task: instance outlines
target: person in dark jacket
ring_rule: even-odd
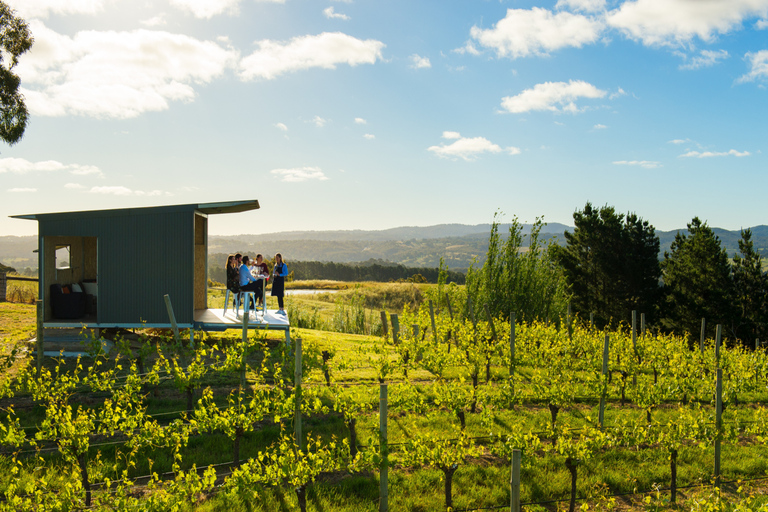
[[[226,287],[233,295],[233,310],[235,307],[237,294],[239,293],[239,265],[235,255],[230,254],[228,257],[226,267]]]
[[[284,286],[285,278],[288,275],[287,266],[284,262],[280,253],[276,253],[275,256],[275,262],[273,270],[273,278],[271,294],[272,296],[277,297],[279,307],[278,314],[285,314],[284,305]]]

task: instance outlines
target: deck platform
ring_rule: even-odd
[[[178,323],[177,327],[181,329],[190,329],[208,331],[224,331],[230,329],[243,329],[243,318],[242,314],[238,317],[234,309],[228,309],[225,314],[224,309],[200,309],[194,311],[194,320],[192,324]],[[161,324],[107,322],[98,322],[95,315],[89,315],[79,319],[69,320],[55,320],[43,322],[43,328],[68,329],[79,329],[138,328],[171,328],[171,323]],[[289,341],[290,322],[287,314],[280,314],[275,310],[267,309],[264,313],[260,311],[251,312],[248,318],[247,329],[281,330],[286,332],[286,340]]]

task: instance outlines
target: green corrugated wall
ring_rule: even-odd
[[[194,281],[194,209],[170,207],[144,214],[140,209],[111,211],[108,216],[78,215],[58,215],[51,217],[41,216],[39,223],[39,236],[98,236],[98,323],[134,324],[143,321],[149,324],[169,324],[169,319],[164,300],[165,293],[170,296],[178,324],[192,323],[194,319],[193,291]]]

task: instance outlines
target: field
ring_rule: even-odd
[[[749,350],[710,339],[702,350],[677,337],[636,333],[627,328],[608,332],[608,359],[603,359],[607,333],[593,331],[576,319],[526,325],[486,318],[467,307],[461,287],[370,284],[350,287],[320,282],[315,287],[338,292],[289,298],[292,325],[291,339],[301,339],[301,372],[296,372],[296,345],[286,347],[280,336],[252,333],[244,341],[238,332],[206,336],[197,347],[184,346],[162,331],[125,332],[115,337],[116,349],[107,355],[94,340],[83,340],[88,355],[80,359],[48,358],[38,378],[31,358],[10,357],[13,349],[27,349],[34,332],[34,305],[0,303],[0,332],[7,363],[0,389],[0,496],[0,510],[265,510],[378,511],[381,469],[387,460],[389,510],[425,511],[510,509],[510,468],[516,450],[521,450],[520,497],[524,510],[620,510],[755,510],[767,506],[768,420],[766,413],[768,362],[764,349]],[[381,443],[379,406],[382,381],[387,388],[386,443]],[[389,315],[385,336],[380,311],[398,314],[399,329],[395,335]],[[221,290],[210,290],[211,306],[224,299]],[[717,401],[718,367],[722,375]]]

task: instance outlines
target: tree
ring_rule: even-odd
[[[573,216],[575,227],[572,233],[565,232],[566,246],[557,248],[556,259],[563,267],[572,295],[572,303],[577,311],[585,315],[594,313],[596,323],[602,326],[628,320],[633,309],[645,313],[649,319],[654,315],[659,296],[659,280],[661,273],[658,260],[659,240],[655,233],[655,228],[635,214],[618,215],[613,207],[606,206],[596,209],[588,202],[582,211],[576,211]]]
[[[22,139],[27,124],[28,114],[24,99],[19,90],[20,84],[20,78],[13,72],[13,68],[17,65],[19,56],[30,49],[34,40],[25,21],[17,17],[15,13],[4,1],[0,0],[0,138],[12,145]]]
[[[479,270],[471,266],[466,277],[466,288],[476,311],[488,305],[491,318],[508,318],[513,311],[518,320],[529,322],[538,319],[556,318],[565,313],[567,301],[566,284],[563,274],[551,256],[552,245],[545,244],[540,238],[540,233],[544,223],[537,218],[531,229],[527,251],[523,247],[523,227],[515,217],[510,225],[508,237],[503,241],[498,231],[499,223],[495,218],[492,224],[486,261]]]
[[[671,252],[665,252],[662,264],[665,297],[663,306],[664,310],[662,322],[664,327],[679,334],[692,336],[699,333],[701,320],[705,317],[709,329],[713,331],[716,324],[730,325],[733,318],[731,267],[726,251],[721,245],[720,240],[709,226],[695,216],[688,225],[688,234],[677,233],[671,247]]]
[[[741,255],[737,254],[733,260],[733,271],[734,295],[738,313],[733,326],[734,334],[747,344],[753,343],[755,338],[765,341],[768,336],[768,275],[762,271],[762,259],[753,246],[751,229],[741,231],[741,238],[738,243]]]

